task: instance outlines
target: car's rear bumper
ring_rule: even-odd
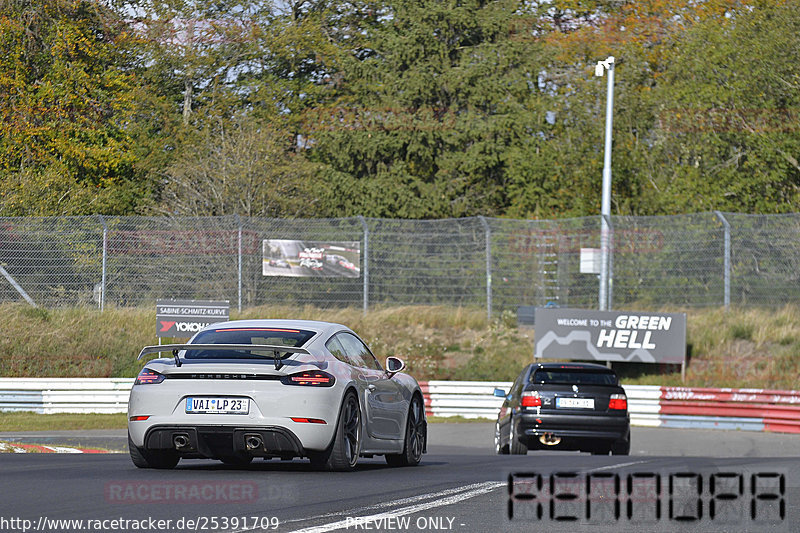
[[[547,434],[562,438],[618,441],[617,440],[629,440],[630,425],[629,417],[616,415],[595,415],[533,414],[525,413],[518,417],[517,435],[523,435],[534,439]]]
[[[150,427],[144,437],[144,450],[175,450],[184,458],[219,458],[228,456],[245,454],[260,457],[293,457],[304,456],[306,453],[298,437],[291,431],[283,427],[270,426],[260,427],[164,425]]]
[[[274,381],[252,384],[223,380],[194,381],[182,379],[167,379],[160,384],[134,386],[129,397],[128,417],[147,417],[142,420],[130,420],[127,427],[134,446],[147,449],[146,437],[154,427],[206,428],[218,426],[223,434],[238,429],[280,428],[295,436],[306,450],[321,451],[327,448],[334,435],[341,401],[342,391],[340,386],[313,389],[288,386]],[[244,398],[249,401],[249,411],[245,414],[190,413],[186,411],[186,399],[190,397],[207,397],[233,397]],[[322,423],[309,423],[313,419]]]

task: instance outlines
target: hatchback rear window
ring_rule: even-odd
[[[543,384],[611,385],[618,385],[618,380],[616,374],[610,372],[591,370],[565,369],[557,369],[549,370],[539,369],[533,373],[530,379],[530,383]]]
[[[238,344],[271,345],[293,347],[301,347],[317,333],[317,332],[288,328],[246,327],[234,327],[207,331],[199,333],[192,341],[193,344]],[[257,351],[255,354],[246,350],[187,350],[183,358],[188,359],[232,359],[261,358],[265,357],[264,351]],[[281,354],[285,356],[289,354]]]

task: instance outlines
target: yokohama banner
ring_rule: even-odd
[[[189,338],[201,329],[210,324],[222,322],[229,320],[229,301],[181,300],[157,300],[156,321],[156,331],[157,337],[168,337]]]
[[[535,358],[600,361],[664,363],[683,364],[686,358],[686,313],[658,313],[622,311],[614,312],[556,308],[537,308],[535,312]]]

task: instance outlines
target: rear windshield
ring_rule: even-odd
[[[312,331],[284,328],[271,328],[257,327],[243,328],[227,328],[202,332],[197,335],[192,341],[193,344],[238,344],[271,345],[294,347],[301,347],[316,334]],[[254,352],[247,350],[187,350],[183,358],[188,359],[241,359],[273,357],[272,351],[258,350]],[[278,357],[286,357],[288,353],[278,353]]]
[[[540,384],[563,384],[606,385],[617,385],[618,381],[617,376],[613,372],[592,370],[572,369],[554,369],[550,370],[540,369],[534,372],[531,377],[530,382]]]

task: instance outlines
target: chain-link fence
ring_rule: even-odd
[[[177,218],[96,216],[49,218],[0,218],[0,301],[25,301],[38,306],[137,306],[154,304],[157,298],[230,300],[232,309],[268,304],[310,304],[323,307],[423,304],[485,307],[491,316],[522,305],[594,308],[598,306],[599,276],[590,266],[600,247],[600,217],[554,220],[514,220],[479,217],[441,220],[407,220],[356,218],[328,219],[265,219],[236,217]],[[747,215],[718,212],[664,217],[611,217],[609,308],[677,306],[778,305],[800,301],[800,215]]]

